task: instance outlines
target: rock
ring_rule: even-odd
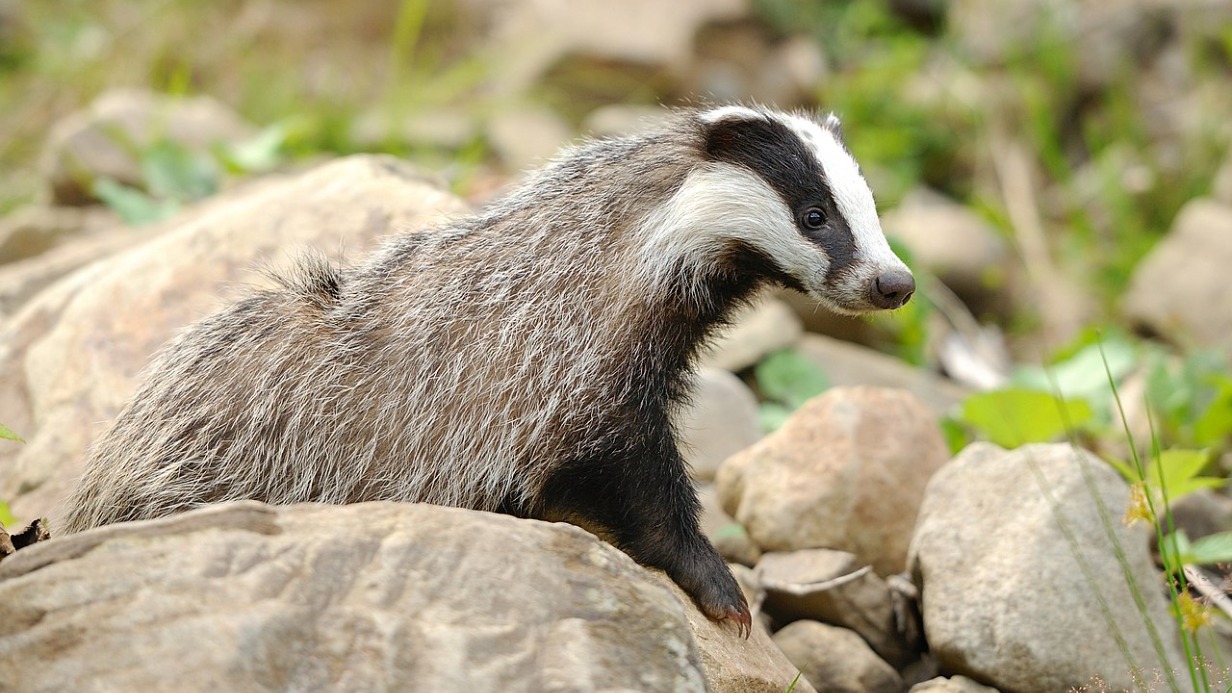
[[[717,102],[749,101],[775,104],[782,108],[816,104],[816,92],[830,72],[819,43],[812,37],[801,35],[777,41],[763,22],[752,19],[736,20],[710,23],[700,28],[694,40],[694,57],[676,92],[690,98],[699,93]]]
[[[1232,531],[1232,498],[1209,489],[1201,489],[1170,501],[1169,506],[1176,528],[1185,532],[1187,537],[1191,540],[1221,532]]]
[[[932,478],[923,502],[911,547],[910,567],[920,591],[926,638],[942,670],[966,675],[1011,693],[1053,693],[1081,686],[1098,676],[1108,690],[1135,689],[1130,664],[1143,667],[1149,677],[1163,667],[1184,671],[1162,581],[1150,558],[1146,528],[1124,526],[1121,520],[1128,498],[1128,485],[1107,463],[1068,445],[1029,445],[1010,452],[982,442],[970,446]],[[1149,618],[1160,636],[1167,661],[1159,662],[1143,620]],[[1138,613],[1123,570],[1135,581],[1145,601],[1146,614]],[[1115,553],[1108,537],[1111,533],[1121,548]]]
[[[858,635],[848,630],[812,621],[796,621],[775,633],[774,642],[802,673],[804,678],[819,690],[829,693],[900,693],[904,687],[902,680],[891,666],[877,657]]]
[[[0,564],[0,602],[8,612],[0,625],[0,679],[16,690],[406,690],[410,691],[707,690],[702,663],[680,595],[624,554],[576,527],[431,505],[368,503],[346,506],[307,505],[278,508],[243,501],[149,522],[119,524],[30,547]],[[740,668],[739,647],[729,647],[723,668]],[[715,640],[745,641],[714,626]],[[767,651],[773,646],[763,632],[750,641]]]
[[[177,98],[134,89],[117,89],[103,93],[87,109],[72,114],[52,126],[40,164],[41,173],[49,180],[53,199],[57,204],[80,205],[94,201],[92,186],[96,178],[107,177],[134,187],[143,187],[145,182],[140,163],[135,153],[161,139],[169,140],[196,152],[205,152],[218,142],[240,142],[255,135],[255,128],[221,103],[207,96]]]
[[[0,219],[0,266],[37,256],[71,239],[113,228],[121,223],[113,212],[104,208],[52,207],[30,205],[15,211]]]
[[[702,365],[736,372],[752,366],[770,353],[793,345],[800,338],[802,331],[801,323],[792,310],[779,300],[767,299],[741,311],[733,320],[733,324],[718,335],[710,348],[700,358]]]
[[[939,677],[916,685],[911,688],[909,693],[999,693],[995,689],[980,684],[964,676],[954,676],[950,678]]]
[[[720,464],[731,455],[757,442],[761,437],[756,396],[739,378],[727,371],[714,368],[701,368],[696,379],[696,389],[691,403],[676,416],[676,428],[680,448],[690,467],[691,474],[695,480],[712,480]]]
[[[791,552],[774,552],[763,554],[755,569],[758,583],[766,594],[763,609],[781,623],[802,620],[819,621],[851,630],[861,636],[880,657],[895,667],[901,667],[918,658],[923,649],[919,627],[912,615],[913,607],[881,578],[860,563],[853,554],[825,549],[810,549]]]
[[[711,621],[692,605],[690,598],[664,574],[657,572],[649,573],[660,583],[670,589],[685,606],[684,611],[699,651],[702,667],[710,693],[782,693],[788,689],[797,672],[797,668],[771,638],[763,626],[755,622],[751,637],[747,641],[734,635],[730,625]],[[816,693],[808,681],[801,681],[795,686],[794,693]],[[738,582],[745,588],[742,572],[743,566],[731,566]]]
[[[487,125],[488,138],[493,149],[501,159],[508,171],[523,171],[542,165],[564,145],[568,144],[573,134],[560,117],[548,109],[540,108],[524,108],[504,111],[497,114]]]
[[[286,265],[297,252],[312,247],[335,256],[343,249],[352,260],[383,235],[428,224],[467,212],[464,204],[398,160],[381,156],[357,156],[329,163],[295,177],[236,189],[189,210],[139,246],[81,269],[39,294],[0,328],[0,366],[8,376],[0,381],[0,421],[26,435],[26,445],[0,441],[0,494],[21,517],[51,515],[54,533],[57,504],[68,495],[80,470],[87,446],[131,395],[151,354],[179,329],[220,308],[224,289],[237,294],[236,285],[262,284],[261,264]]]
[[[1006,243],[992,225],[967,208],[927,189],[917,189],[906,195],[899,205],[882,217],[882,225],[887,235],[898,239],[908,248],[917,266],[936,276],[959,296],[976,313],[994,311],[1000,315],[1005,309],[1009,279],[1016,261]]]
[[[1204,199],[1190,201],[1182,208],[1168,233],[1135,268],[1121,309],[1129,320],[1173,341],[1184,344],[1190,342],[1226,350],[1232,349],[1232,292],[1227,291],[1226,270],[1232,263],[1232,245],[1226,241],[1232,234],[1232,206]]]
[[[715,481],[724,507],[763,549],[781,551],[811,548],[830,548],[854,553],[882,576],[903,571],[914,517],[929,477],[949,458],[934,415],[917,399],[906,391],[866,387],[834,388],[806,403],[775,433],[728,459],[721,467]]]
[[[38,293],[62,277],[80,268],[147,240],[155,234],[147,227],[139,228],[117,225],[105,231],[94,233],[59,245],[39,255],[0,266],[0,316],[16,314],[19,308]]]
[[[913,367],[899,360],[871,349],[824,336],[805,333],[796,344],[797,350],[821,369],[826,375],[832,388],[864,385],[900,389],[910,392],[939,416],[946,414],[970,394],[969,390],[939,375]]]
[[[642,106],[627,104],[613,104],[600,107],[588,114],[582,125],[582,130],[592,137],[596,138],[635,135],[649,131],[664,120],[668,112],[663,108],[655,106]]]
[[[716,490],[712,484],[703,483],[697,485],[698,498],[701,507],[700,522],[703,533],[714,545],[719,554],[727,561],[747,567],[756,565],[762,554],[760,548],[749,536],[746,530],[723,510]]]
[[[561,21],[558,9],[550,5],[531,2],[504,3],[503,15],[490,40],[493,53],[503,56],[492,76],[492,87],[502,94],[524,93],[550,68],[561,69],[561,62],[573,59],[610,64],[645,66],[671,74],[683,74],[693,57],[693,38],[701,27],[711,22],[737,19],[748,14],[748,0],[683,0],[666,4],[657,0],[631,0],[618,4],[605,3],[600,0],[586,0],[569,5],[569,21]]]

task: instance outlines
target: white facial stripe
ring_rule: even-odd
[[[806,118],[795,115],[787,115],[784,122],[807,144],[812,147],[825,175],[839,212],[847,221],[854,237],[857,258],[882,271],[893,269],[907,270],[905,266],[890,249],[880,225],[873,196],[855,161],[832,132]]]
[[[641,247],[640,267],[657,283],[672,281],[668,275],[678,259],[693,267],[701,269],[717,260],[719,247],[724,241],[739,240],[762,252],[784,271],[801,282],[810,293],[820,293],[829,263],[823,251],[803,238],[796,228],[789,209],[764,180],[745,168],[729,164],[717,163],[695,169],[674,196],[646,219],[639,231],[646,235]]]
[[[707,124],[712,124],[726,119],[741,120],[760,120],[766,117],[757,111],[747,107],[731,105],[717,108],[700,114],[700,119]]]

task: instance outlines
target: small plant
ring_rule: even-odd
[[[289,132],[286,125],[278,124],[265,129],[248,141],[234,144],[218,144],[208,152],[199,152],[166,138],[157,139],[146,146],[138,147],[119,134],[114,135],[139,161],[143,188],[129,186],[104,176],[95,180],[92,188],[95,195],[130,225],[143,225],[157,222],[173,216],[186,204],[213,195],[219,188],[224,171],[234,174],[264,171],[274,167],[281,159],[280,152]]]
[[[818,366],[798,352],[790,349],[785,349],[771,354],[756,365],[754,371],[757,383],[764,400],[759,408],[759,419],[764,432],[773,432],[782,426],[792,413],[808,400],[829,388],[829,381],[825,374]]]

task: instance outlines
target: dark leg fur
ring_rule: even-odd
[[[746,638],[752,621],[746,600],[726,564],[700,530],[698,522],[699,502],[670,433],[662,436],[647,435],[645,427],[638,438],[646,442],[644,448],[625,448],[609,456],[590,458],[566,464],[550,478],[542,493],[546,512],[552,515],[576,516],[608,530],[618,546],[642,565],[662,569],[691,596],[699,608],[712,620],[731,619]]]

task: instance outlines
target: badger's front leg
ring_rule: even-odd
[[[608,531],[617,545],[639,563],[665,571],[711,620],[731,620],[746,638],[751,628],[751,618],[745,597],[723,559],[701,531],[698,523],[699,503],[669,429],[661,436],[648,436],[644,429],[639,437],[643,444],[624,444],[619,453],[574,460],[558,468],[543,488],[543,505],[549,516],[577,518],[584,524],[594,524]]]

